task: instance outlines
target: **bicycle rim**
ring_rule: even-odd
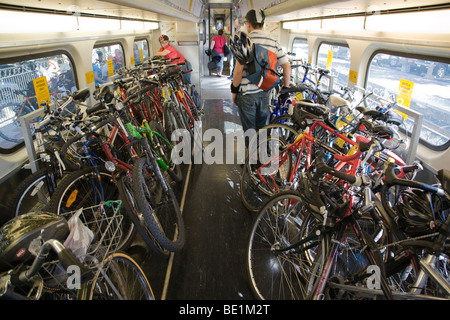
[[[301,250],[297,248],[284,250],[307,236],[314,233],[318,225],[313,217],[306,212],[303,206],[301,197],[297,193],[289,191],[275,196],[262,208],[253,225],[247,249],[247,269],[252,290],[256,298],[263,299],[297,300],[306,299],[311,289],[308,285],[312,278],[311,272],[316,271],[320,274],[321,268],[315,268],[315,263],[322,254],[322,248],[319,242],[305,241]]]
[[[117,252],[106,257],[95,274],[88,298],[90,300],[154,300],[154,295],[150,285],[144,273],[138,264],[129,256],[125,254]]]

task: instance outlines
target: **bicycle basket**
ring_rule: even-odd
[[[94,206],[80,209],[76,211],[65,213],[63,219],[67,219],[70,232],[65,241],[65,246],[72,250],[79,260],[93,270],[97,271],[100,265],[102,265],[108,254],[115,251],[120,244],[122,233],[121,224],[123,216],[119,214],[121,205],[120,201],[110,201]],[[64,268],[56,257],[52,255],[42,267],[39,273],[40,277],[43,281],[45,288],[45,299],[77,299],[77,292],[76,287],[69,288],[68,277],[68,271]],[[93,236],[88,243],[82,242],[86,247],[82,254],[70,246],[76,237],[80,237],[80,229],[74,229],[74,220],[78,220],[78,228],[87,228]]]
[[[84,248],[85,254],[79,255],[78,258],[88,264],[94,263],[94,265],[104,260],[107,255],[115,251],[120,247],[123,234],[122,229],[122,225],[123,215],[120,215],[121,201],[108,201],[98,205],[80,209],[82,212],[74,211],[63,214],[69,220],[74,214],[79,214],[79,218],[84,225],[93,232],[93,238],[88,247]],[[66,239],[66,243],[71,240],[70,239]]]

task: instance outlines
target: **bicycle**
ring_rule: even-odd
[[[252,289],[256,297],[262,299],[317,299],[330,298],[334,294],[325,286],[336,278],[352,285],[361,285],[370,276],[364,272],[367,266],[382,266],[382,258],[377,252],[376,244],[370,233],[373,229],[373,220],[370,216],[366,218],[367,213],[372,213],[373,205],[370,194],[370,179],[366,176],[357,176],[337,171],[325,163],[323,155],[315,158],[316,171],[309,170],[302,174],[297,191],[288,191],[275,195],[264,206],[256,218],[251,231],[247,251],[247,268]],[[382,291],[388,298],[393,298],[382,269],[380,279]],[[327,178],[327,174],[337,178],[344,183],[338,184]],[[346,180],[353,187],[352,192],[348,191]],[[368,152],[366,159],[372,155],[373,149]]]
[[[39,120],[31,123],[37,143],[37,156],[38,160],[41,165],[38,170],[25,178],[19,185],[12,197],[9,205],[11,218],[20,214],[32,211],[38,211],[45,208],[48,204],[50,199],[58,184],[66,172],[70,171],[70,167],[66,167],[60,156],[60,150],[65,141],[70,137],[72,129],[80,121],[74,121],[71,119],[72,113],[64,113],[69,105],[74,102],[80,104],[88,98],[89,94],[88,88],[76,92],[69,96],[65,101],[57,101],[52,107],[52,111],[48,110],[45,116]],[[96,111],[96,108],[87,109],[88,114]]]
[[[382,209],[379,214],[388,228],[392,237],[391,242],[384,247],[390,252],[395,251],[393,257],[389,262],[397,268],[393,270],[402,274],[397,283],[398,291],[395,296],[402,299],[437,299],[441,298],[448,299],[450,295],[450,280],[448,276],[448,236],[450,228],[450,222],[448,218],[448,213],[450,206],[450,200],[448,184],[450,180],[450,174],[444,170],[437,171],[436,176],[438,184],[432,185],[398,177],[394,171],[396,167],[394,163],[387,163],[385,167],[383,183],[377,190],[380,194]],[[394,276],[396,272],[390,272]]]
[[[112,201],[92,207],[69,213],[65,216],[59,216],[46,213],[30,213],[14,218],[0,229],[0,233],[7,239],[20,235],[21,241],[11,243],[7,246],[3,246],[1,251],[2,261],[0,279],[0,297],[4,299],[37,300],[56,299],[60,300],[109,299],[135,299],[140,298],[154,300],[154,295],[146,277],[142,270],[132,258],[123,253],[116,252],[121,235],[120,221],[123,217],[120,213],[120,202]],[[83,234],[90,234],[92,240],[80,244],[72,234],[76,229]],[[14,258],[17,246],[29,248],[22,256]],[[25,228],[12,228],[20,222]]]
[[[142,135],[150,133],[144,128],[131,124],[132,119],[127,113],[128,108],[123,108],[138,95],[151,88],[147,87],[138,92],[131,95],[119,103],[114,104],[114,108],[120,112],[120,116],[105,120],[102,124],[98,124],[95,129],[103,127],[110,122],[114,123],[106,138],[90,130],[67,143],[67,149],[71,146],[76,150],[83,150],[80,159],[85,157],[90,162],[90,166],[76,172],[66,180],[63,187],[58,188],[58,192],[52,199],[49,208],[56,212],[67,207],[71,210],[79,206],[81,202],[95,204],[102,199],[112,199],[117,191],[122,192],[121,198],[127,202],[127,207],[130,219],[137,228],[147,244],[159,253],[165,254],[169,251],[180,250],[184,244],[184,225],[176,198],[162,171],[170,168],[159,155],[160,149],[154,148],[149,139]],[[120,153],[114,152],[111,148],[112,141],[119,142],[119,149],[126,150],[125,157],[120,158]],[[93,145],[99,145],[104,155],[98,156],[92,148]],[[109,172],[103,170],[99,171],[98,166],[93,158],[99,162],[104,163]],[[98,96],[103,100],[111,94],[108,90],[102,89],[103,94]],[[144,159],[148,159],[153,164],[151,168],[143,164]],[[135,167],[139,161],[141,167],[135,173]],[[82,148],[74,145],[78,141],[82,144]],[[95,170],[99,172],[102,180],[97,179],[98,175]],[[143,177],[143,171],[147,175],[148,181]],[[103,198],[102,192],[108,196]],[[131,158],[133,163],[128,163]]]
[[[263,128],[251,138],[247,152],[246,161],[241,176],[241,198],[244,205],[248,210],[255,212],[260,208],[264,200],[273,194],[283,190],[295,188],[299,172],[308,168],[312,161],[315,149],[319,148],[333,155],[344,156],[342,155],[356,152],[356,142],[351,139],[357,132],[364,135],[354,140],[368,138],[363,142],[367,144],[371,137],[384,138],[392,137],[392,133],[387,127],[374,125],[364,119],[360,120],[360,125],[355,126],[356,130],[348,135],[340,131],[328,120],[329,108],[321,104],[304,101],[298,101],[297,106],[289,116],[298,127],[292,126],[286,123],[272,123]],[[404,161],[392,151],[384,149],[372,160],[372,165],[378,166],[377,162],[382,163],[389,158],[395,159],[397,163],[404,165]],[[342,161],[336,169],[340,170],[347,164],[349,173],[352,167],[352,163],[346,164]],[[256,191],[257,197],[251,197],[257,188],[260,192]],[[287,90],[294,92],[304,87]]]

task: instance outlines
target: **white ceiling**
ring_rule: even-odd
[[[67,11],[75,9],[85,13],[101,15],[106,15],[153,20],[164,20],[168,18],[194,21],[198,21],[203,13],[203,8],[209,5],[213,7],[222,6],[222,8],[213,9],[222,12],[224,6],[237,5],[243,16],[250,9],[256,9],[265,8],[267,20],[284,21],[288,20],[322,16],[351,14],[365,12],[375,15],[377,11],[391,10],[399,8],[420,7],[449,2],[444,0],[160,0],[19,0],[0,0],[0,2],[17,6],[35,7]]]

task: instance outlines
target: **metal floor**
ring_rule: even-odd
[[[239,188],[240,166],[237,162],[230,164],[202,164],[184,165],[185,184],[178,186],[176,191],[180,202],[186,227],[186,243],[183,250],[168,257],[162,257],[154,254],[145,246],[139,246],[139,240],[135,241],[138,245],[129,250],[147,274],[157,300],[253,300],[248,284],[246,269],[246,249],[249,232],[254,215],[245,209],[240,200]],[[203,131],[212,128],[219,129],[224,135],[224,141],[227,134],[241,129],[240,121],[237,112],[237,107],[232,105],[229,87],[230,81],[225,77],[210,76],[203,79],[201,95],[204,103]]]

